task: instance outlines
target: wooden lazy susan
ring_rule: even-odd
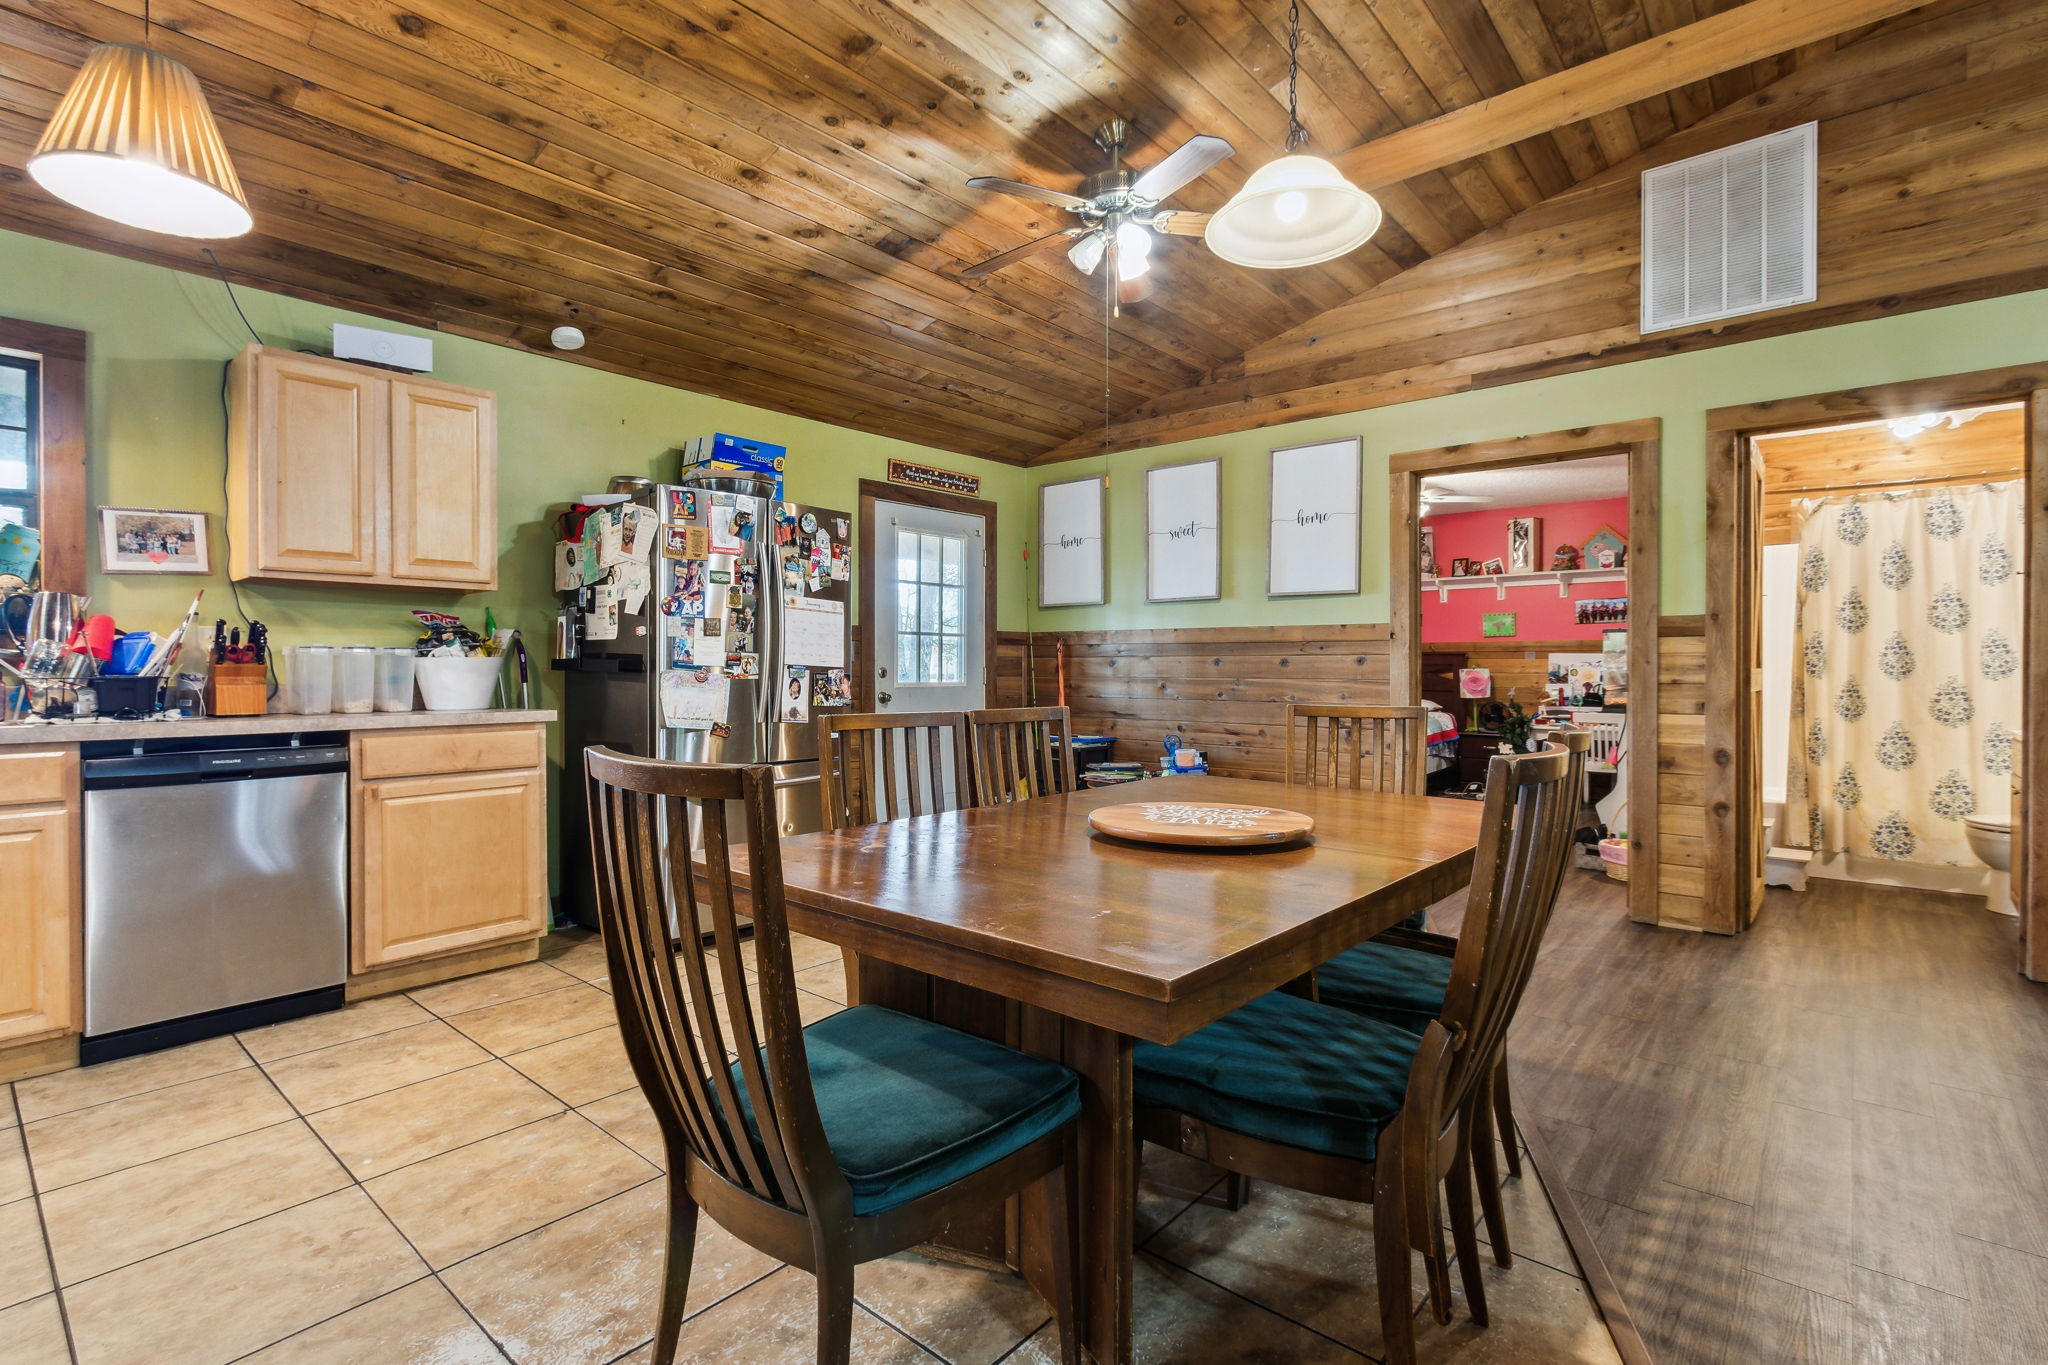
[[[1099,833],[1137,842],[1194,847],[1235,848],[1249,846],[1291,844],[1307,838],[1314,828],[1314,819],[1300,812],[1224,803],[1199,803],[1141,802],[1095,809],[1088,816],[1090,826]]]

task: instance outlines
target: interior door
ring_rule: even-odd
[[[985,578],[988,571],[985,518],[965,513],[880,500],[875,503],[877,553],[867,571],[875,574],[874,679],[877,710],[887,712],[963,712],[987,706],[986,611]],[[947,774],[948,804],[957,797],[959,774]]]

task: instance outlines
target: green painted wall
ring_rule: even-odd
[[[1420,449],[1650,417],[1663,419],[1663,611],[1676,616],[1704,611],[1705,412],[1718,407],[2048,360],[2048,292],[2036,292],[1642,361],[1529,382],[1034,469],[1038,485],[1105,471],[1110,475],[1110,599],[1102,608],[1038,608],[1031,584],[1030,628],[1043,631],[1388,621],[1387,470],[1389,455]],[[1352,596],[1269,599],[1264,595],[1268,450],[1354,434],[1364,439],[1362,592]],[[1213,456],[1223,457],[1223,597],[1214,602],[1149,604],[1145,601],[1143,471],[1148,467]],[[1011,525],[1036,524],[1036,505]]]

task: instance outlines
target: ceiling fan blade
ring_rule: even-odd
[[[1234,154],[1234,146],[1225,139],[1209,135],[1198,135],[1190,139],[1137,179],[1131,186],[1131,192],[1135,197],[1155,202],[1161,201],[1211,168]]]
[[[1090,231],[1068,251],[1068,257],[1071,263],[1084,274],[1092,274],[1101,262],[1109,243],[1109,234],[1099,229]]]
[[[1055,248],[1070,238],[1091,231],[1084,227],[1075,227],[1060,230],[967,267],[960,272],[961,279],[978,279],[1026,257]]]
[[[1198,237],[1203,235],[1211,216],[1210,214],[1180,210],[1161,210],[1154,213],[1149,224],[1154,230],[1166,234]]]
[[[1089,201],[1069,193],[1053,190],[1006,178],[982,176],[970,178],[966,183],[971,187],[1028,199],[1075,211],[1089,207]]]
[[[1424,489],[1421,495],[1421,500],[1428,503],[1439,504],[1482,503],[1490,501],[1487,497],[1476,495],[1464,495],[1447,492],[1440,492]]]

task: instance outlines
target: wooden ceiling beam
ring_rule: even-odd
[[[1881,21],[1916,7],[1922,0],[1749,0],[1745,4],[1358,146],[1334,159],[1352,180],[1370,189],[1392,184],[1585,120],[1596,119],[1693,82],[1706,80],[1859,25]]]

